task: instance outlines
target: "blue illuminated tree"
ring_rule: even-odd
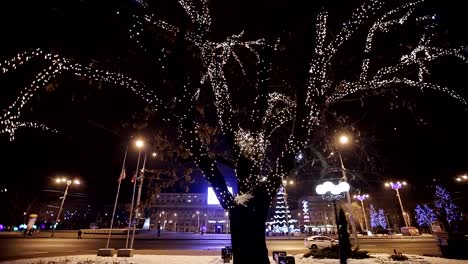
[[[435,199],[434,204],[439,213],[439,215],[445,215],[446,219],[450,225],[453,221],[457,221],[460,220],[460,212],[458,207],[454,204],[450,193],[443,187],[439,185],[436,186]]]
[[[370,216],[371,228],[374,229],[378,227],[379,225],[378,213],[377,212],[374,208],[372,204],[371,203],[369,212]]]
[[[382,229],[387,229],[387,223],[384,211],[383,209],[379,209],[378,212],[377,216],[378,224]]]
[[[425,226],[430,227],[432,223],[436,221],[437,217],[433,209],[428,206],[427,204],[422,204],[424,205],[417,205],[415,211],[416,218],[417,222],[420,227]]]

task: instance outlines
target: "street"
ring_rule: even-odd
[[[2,237],[0,240],[0,260],[38,257],[59,256],[86,254],[96,254],[98,248],[104,248],[106,244],[106,239],[102,238],[87,238],[80,240],[73,238],[14,238]],[[221,240],[209,239],[200,240],[196,239],[167,239],[163,240],[153,239],[138,239],[134,241],[137,254],[168,254],[191,255],[219,255],[221,248],[230,244],[230,240],[220,239]],[[360,240],[360,248],[368,251],[372,253],[392,253],[393,249],[409,254],[420,254],[439,255],[439,250],[435,238],[401,238],[397,239],[385,238],[374,238],[372,239],[364,238]],[[295,239],[272,239],[267,241],[267,245],[270,252],[276,250],[285,250],[290,254],[298,254],[307,252],[303,245],[303,240]],[[125,239],[119,238],[111,241],[111,248],[125,248]]]

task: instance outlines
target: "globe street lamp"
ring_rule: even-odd
[[[53,231],[51,235],[51,237],[54,237],[54,234],[58,224],[60,220],[60,216],[62,212],[64,203],[66,199],[70,185],[75,184],[73,185],[78,185],[81,183],[78,179],[70,180],[64,177],[60,177],[62,178],[56,178],[55,182],[58,184],[62,184],[64,183],[67,185],[66,186],[63,198],[62,196],[61,199],[62,199],[61,203],[56,219]]]
[[[365,209],[363,201],[368,198],[369,198],[369,195],[367,194],[362,194],[357,195],[354,195],[354,198],[360,201],[361,203],[362,210],[365,224],[366,230],[367,231],[369,231],[367,219],[365,211]]]
[[[402,214],[405,224],[406,227],[409,227],[409,224],[405,215],[404,207],[403,207],[401,199],[399,192],[399,188],[400,190],[402,187],[407,185],[408,184],[404,181],[402,182],[398,181],[396,182],[386,182],[385,185],[386,187],[390,187],[392,189],[396,191],[396,195],[398,199],[402,213]]]
[[[328,200],[333,202],[335,217],[335,222],[338,236],[338,240],[340,245],[342,240],[339,230],[338,214],[337,212],[336,201],[342,198],[346,195],[342,193],[349,192],[350,187],[348,183],[343,181],[336,185],[329,181],[327,181],[322,184],[316,186],[316,193],[322,196],[323,199]],[[341,246],[340,247],[340,259],[342,258],[343,252],[341,252]]]

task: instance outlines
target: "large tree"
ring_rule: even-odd
[[[117,73],[101,68],[104,63],[94,62],[85,65],[41,49],[26,51],[0,64],[1,73],[5,74],[31,60],[37,60],[48,66],[38,73],[35,80],[23,90],[1,117],[0,132],[9,133],[12,140],[18,127],[31,127],[48,129],[46,125],[20,120],[26,105],[38,90],[56,79],[59,74],[70,73],[78,77],[125,87],[143,98],[152,111],[158,111],[162,120],[177,128],[183,143],[195,163],[212,186],[222,206],[229,211],[234,259],[234,263],[269,263],[264,233],[268,209],[284,177],[292,168],[296,154],[310,142],[321,125],[325,113],[333,104],[352,94],[369,95],[390,89],[411,87],[423,90],[434,89],[465,103],[464,99],[455,92],[434,81],[429,75],[432,65],[443,57],[453,57],[465,62],[468,58],[462,49],[449,47],[439,48],[434,28],[438,17],[415,12],[422,1],[411,1],[400,5],[373,0],[364,1],[343,23],[337,23],[336,18],[329,21],[329,12],[323,8],[316,12],[315,32],[308,51],[299,55],[308,57],[307,66],[302,68],[298,60],[287,61],[287,50],[294,49],[293,40],[288,39],[280,22],[258,39],[242,32],[224,35],[213,34],[214,25],[210,8],[216,5],[205,0],[196,1],[178,0],[188,19],[175,23],[165,21],[159,16],[151,13],[151,3],[142,2],[134,11],[123,10],[122,15],[128,15],[130,37],[161,69],[157,76],[165,75],[169,81],[165,89],[160,89],[142,73],[134,72],[145,67],[128,70],[128,76],[121,72]],[[220,134],[231,158],[227,160],[202,139],[202,131],[205,126],[216,128]],[[237,197],[228,191],[226,181],[218,166],[220,161],[229,163],[235,170]],[[388,39],[402,37],[401,30],[406,25],[415,33],[407,42],[398,42],[395,50],[390,51]],[[300,74],[281,74],[289,70],[299,70]],[[303,80],[285,80],[289,77],[302,76]],[[364,45],[355,44],[358,38]],[[387,42],[376,46],[376,42]]]

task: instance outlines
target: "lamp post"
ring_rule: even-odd
[[[145,154],[143,164],[141,171],[141,176],[137,177],[134,182],[139,181],[139,184],[137,198],[135,210],[135,220],[137,224],[138,222],[138,221],[140,213],[139,213],[142,188],[144,177],[145,168],[146,164],[147,156],[145,151]],[[133,245],[135,236],[136,228],[136,223],[133,227],[132,240],[131,238],[130,248],[133,248]],[[156,157],[157,155],[154,151],[151,156]]]
[[[229,216],[229,212],[227,211],[225,212],[226,220],[226,234],[230,233],[229,232],[229,222],[230,224]]]
[[[358,237],[357,236],[356,227],[354,219],[352,210],[351,197],[348,189],[346,192],[346,195],[348,206],[350,209],[349,216],[353,233],[354,233],[356,247],[359,247]],[[337,151],[339,158],[341,166],[342,176],[342,181],[346,182],[348,181],[346,171],[342,157],[340,151]],[[345,146],[349,144],[351,140],[350,141],[350,137],[344,134],[343,134],[339,136],[338,141],[340,145]]]
[[[138,150],[138,156],[136,169],[135,174],[133,180],[133,188],[131,204],[129,220],[126,241],[126,247],[124,248],[128,249],[128,245],[130,236],[130,230],[133,223],[132,222],[133,213],[134,207],[134,202],[135,196],[136,186],[138,175],[139,166],[142,148],[144,147],[144,141],[140,139],[135,140],[135,145]]]
[[[80,181],[78,179],[70,180],[64,177],[60,178],[56,178],[55,182],[58,184],[66,183],[66,187],[64,192],[64,196],[60,198],[62,198],[61,204],[57,215],[53,231],[51,235],[51,237],[54,237],[54,234],[58,224],[60,220],[60,216],[62,212],[64,203],[65,202],[69,187],[73,184],[78,185],[80,184]]]
[[[396,191],[396,195],[398,199],[402,213],[402,214],[405,224],[406,227],[409,227],[409,224],[405,215],[406,213],[403,206],[399,192],[399,188],[400,190],[402,187],[407,185],[408,184],[404,181],[402,182],[399,181],[395,182],[386,182],[385,185],[386,187],[390,187],[392,189]]]
[[[369,229],[366,215],[365,210],[364,203],[363,201],[368,198],[369,198],[369,195],[367,194],[360,194],[358,195],[354,195],[354,198],[360,201],[361,203],[362,210],[365,224],[366,230],[367,231],[369,231]]]
[[[198,232],[200,232],[200,211],[196,211],[197,217],[197,224]]]
[[[344,181],[340,182],[336,185],[329,181],[327,181],[322,184],[316,186],[316,193],[322,196],[323,199],[328,200],[333,202],[336,226],[338,235],[339,245],[343,242],[341,242],[342,239],[339,230],[338,214],[337,212],[336,201],[344,197],[343,193],[349,192],[350,187],[348,183]],[[340,261],[341,263],[344,257],[342,250],[341,245],[339,253],[340,257]]]
[[[290,185],[294,185],[294,181],[292,180],[283,180],[282,184],[283,182],[284,195],[285,209],[286,213],[285,217],[287,230],[287,235],[288,239],[290,239],[289,230],[289,220],[288,209],[287,194],[286,186],[289,184]]]

